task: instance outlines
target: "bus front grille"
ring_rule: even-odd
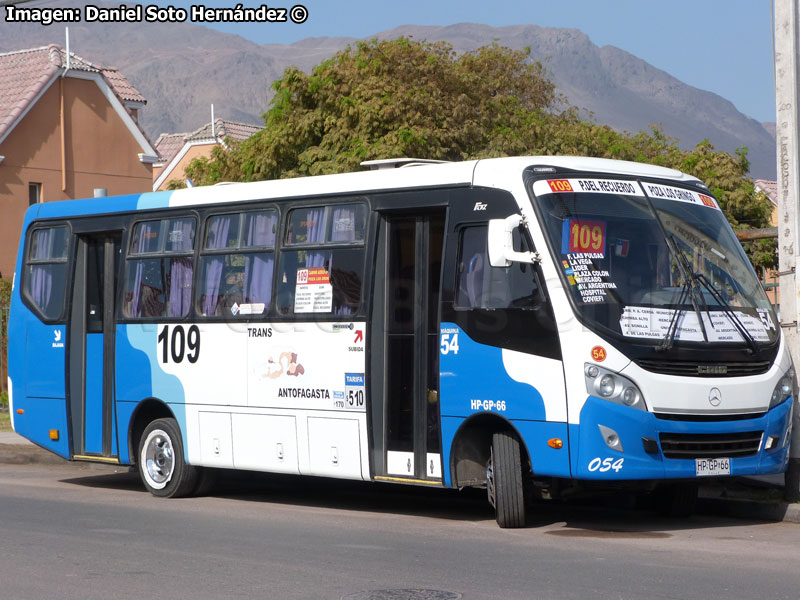
[[[752,432],[711,434],[660,433],[660,441],[663,454],[665,458],[686,459],[726,457],[730,458],[752,456],[758,453],[763,433],[759,431]]]
[[[689,361],[677,361],[658,359],[636,359],[634,362],[643,369],[652,372],[671,375],[695,377],[736,377],[756,375],[767,372],[771,365],[770,361],[753,361],[714,363],[700,363]]]

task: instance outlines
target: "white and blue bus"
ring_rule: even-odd
[[[776,317],[748,260],[712,194],[699,180],[676,171],[642,164],[576,157],[520,157],[440,164],[383,161],[372,171],[33,205],[26,214],[17,261],[10,322],[9,387],[14,428],[19,434],[66,459],[136,465],[146,488],[156,496],[191,496],[215,467],[459,488],[486,487],[501,527],[523,526],[528,494],[550,495],[590,483],[639,485],[682,507],[690,504],[699,478],[778,473],[788,465],[795,374]]]

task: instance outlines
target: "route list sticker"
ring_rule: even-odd
[[[316,267],[312,268],[300,269],[297,272],[294,313],[328,313],[332,311],[332,288],[328,271],[323,267]]]
[[[663,339],[669,330],[674,310],[649,307],[625,306],[620,321],[620,327],[622,334],[628,337],[650,339]],[[709,342],[739,342],[743,340],[741,334],[724,311],[701,312]],[[685,309],[677,318],[676,340],[701,342],[705,341],[695,311]],[[764,342],[769,340],[767,328],[761,318],[739,311],[735,311],[736,316],[750,335],[757,341]]]
[[[593,262],[594,259],[603,259],[605,255],[598,253],[567,253],[562,263],[570,286],[575,286],[580,296],[581,301],[588,303],[606,302],[608,289],[616,289],[616,284],[612,281],[608,281],[609,271],[596,269]]]

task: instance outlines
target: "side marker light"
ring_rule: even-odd
[[[16,413],[19,414],[24,414],[24,409],[19,408],[21,409],[16,409]]]
[[[55,429],[51,429],[50,431],[49,429],[49,436],[50,440],[57,441],[59,440],[59,430]]]
[[[556,449],[561,449],[563,446],[563,442],[561,439],[557,438],[553,438],[547,441],[549,447]]]

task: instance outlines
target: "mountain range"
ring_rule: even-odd
[[[465,52],[493,42],[516,49],[530,47],[532,59],[542,61],[559,90],[573,106],[600,123],[631,132],[649,128],[651,124],[661,124],[665,133],[678,139],[681,147],[692,147],[706,137],[719,149],[730,151],[747,145],[753,177],[774,179],[776,174],[774,124],[763,124],[739,112],[731,102],[714,93],[695,88],[619,48],[595,45],[586,34],[576,29],[541,27],[533,24],[502,27],[463,23],[443,27],[406,25],[370,36],[385,39],[407,36],[415,40],[448,41],[457,52]],[[210,105],[214,103],[216,116],[245,123],[260,123],[272,96],[270,84],[291,64],[307,71],[356,40],[352,38],[309,38],[290,45],[257,44],[240,37],[190,23],[80,23],[69,24],[71,52],[95,64],[116,66],[149,101],[140,118],[143,127],[153,140],[161,133],[190,132],[210,121]],[[34,47],[54,43],[65,46],[64,28],[60,26],[1,22],[0,27],[0,52]],[[84,6],[83,2],[59,2],[59,6]]]

